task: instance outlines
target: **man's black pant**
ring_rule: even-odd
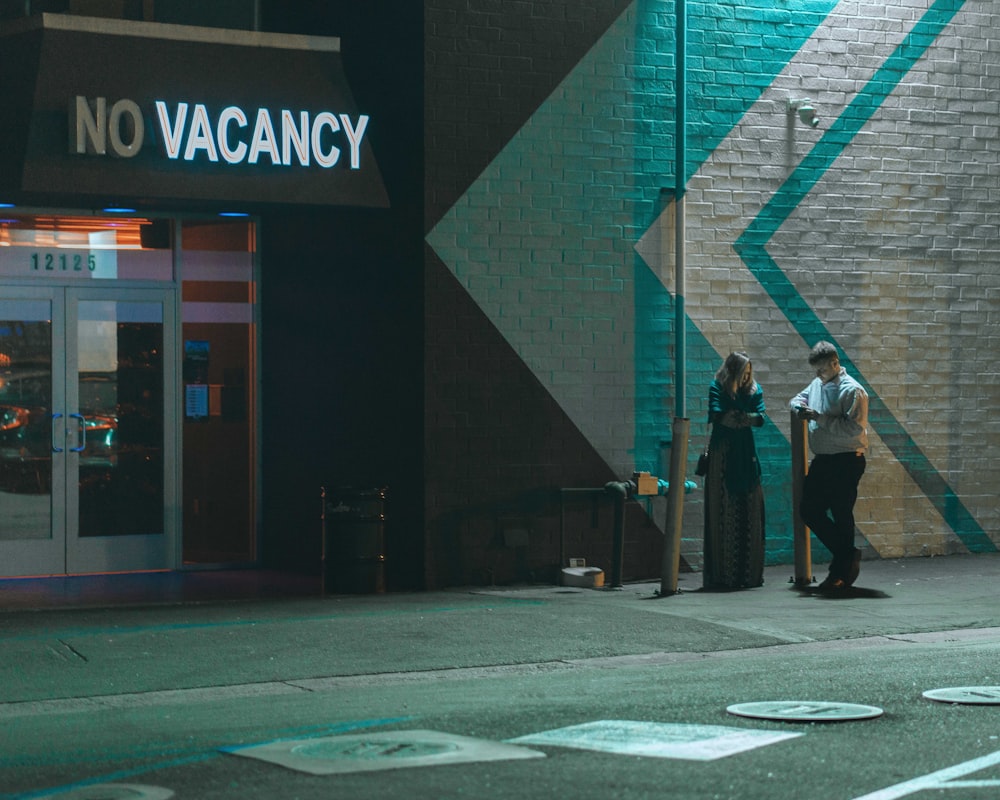
[[[813,458],[803,484],[803,492],[799,510],[803,521],[831,553],[833,558],[830,567],[830,575],[835,578],[846,578],[853,559],[855,526],[854,507],[857,498],[859,482],[865,470],[866,460],[864,456],[850,452],[831,455],[818,455]]]

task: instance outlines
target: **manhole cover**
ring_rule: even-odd
[[[769,701],[745,703],[732,705],[727,708],[728,713],[738,716],[772,720],[814,722],[862,720],[875,718],[884,714],[883,709],[877,707],[857,704],[814,701]]]
[[[136,784],[95,784],[90,786],[76,788],[69,791],[63,791],[37,798],[37,800],[90,800],[167,800],[175,795],[173,791],[162,787],[140,785]]]
[[[327,740],[295,746],[290,752],[296,756],[319,759],[381,759],[385,758],[398,759],[432,757],[455,752],[460,749],[456,743],[450,742],[435,743],[410,739],[405,739],[376,741],[364,740],[344,744],[331,740]]]
[[[959,704],[969,704],[996,705],[1000,704],[1000,686],[975,686],[973,687],[961,687],[934,689],[923,692],[923,697],[940,702]]]

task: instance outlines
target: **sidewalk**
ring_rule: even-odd
[[[71,798],[123,796],[137,785],[208,800],[341,797],[546,797],[565,786],[584,799],[606,795],[610,784],[625,798],[661,796],[665,773],[683,797],[768,798],[787,796],[761,775],[809,774],[819,797],[851,797],[928,771],[920,754],[935,748],[938,716],[949,715],[949,738],[958,727],[955,715],[913,698],[915,687],[955,686],[954,675],[991,676],[1000,635],[1000,554],[865,562],[856,588],[836,599],[793,588],[791,566],[767,567],[764,587],[740,592],[700,592],[701,574],[682,574],[679,594],[658,598],[659,582],[631,583],[615,591],[554,586],[474,587],[437,592],[324,597],[271,574],[232,576],[227,597],[214,581],[184,585],[183,576],[165,576],[150,586],[129,575],[102,607],[93,582],[62,584],[64,607],[29,607],[0,612],[0,741],[0,795],[25,800],[56,792]],[[906,711],[859,741],[859,729],[824,729],[822,757],[806,749],[754,751],[751,789],[731,790],[727,763],[630,758],[563,749],[544,760],[435,769],[365,772],[326,779],[228,755],[234,747],[316,739],[320,754],[334,736],[371,730],[385,732],[392,750],[425,745],[415,732],[430,731],[499,744],[517,736],[606,720],[637,720],[684,727],[736,726],[725,712],[728,702],[774,698],[777,684],[785,699],[867,702]],[[857,664],[871,664],[878,681],[865,680],[864,693],[824,693]],[[964,741],[987,742],[996,726],[970,714],[961,718]],[[865,766],[866,776],[839,773],[831,765],[853,762],[859,750],[882,753]],[[944,767],[967,759],[966,749],[954,747],[934,762]],[[852,794],[832,790],[847,780],[860,789]],[[0,606],[12,582],[0,582]],[[956,669],[955,661],[979,666]]]
[[[813,585],[800,591],[793,586],[793,565],[767,566],[763,588],[736,592],[701,592],[701,573],[681,573],[678,595],[658,598],[659,583],[628,584],[621,591],[622,595],[649,599],[643,609],[773,637],[787,642],[858,638],[867,636],[1000,627],[1000,553],[938,557],[864,561],[856,586],[840,595],[822,595]],[[473,592],[553,599],[571,589],[555,587]],[[612,590],[580,590],[596,602]],[[825,573],[825,565],[813,566],[817,582]]]
[[[8,611],[0,614],[0,642],[6,654],[0,663],[0,706],[58,699],[267,684],[290,680],[559,663],[574,660],[672,653],[704,653],[814,642],[1000,628],[1000,553],[920,559],[865,561],[855,590],[835,599],[795,589],[790,583],[792,566],[767,567],[764,587],[737,593],[699,592],[701,574],[682,574],[679,594],[657,598],[658,583],[631,583],[619,590],[540,586],[464,589],[439,592],[353,596],[276,595],[253,598],[141,604],[133,595],[124,606]],[[4,581],[0,595],[10,590]]]

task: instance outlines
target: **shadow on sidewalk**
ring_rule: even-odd
[[[862,599],[890,599],[891,595],[879,590],[871,589],[855,586],[837,590],[824,590],[816,586],[795,586],[791,589],[805,595],[814,596],[822,599],[831,600]]]

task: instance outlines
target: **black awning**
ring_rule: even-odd
[[[5,111],[0,128],[0,191],[30,197],[54,196],[133,203],[297,204],[329,206],[388,207],[388,198],[369,140],[380,122],[357,107],[343,72],[338,38],[270,34],[45,14],[11,26],[0,38],[0,83]]]

